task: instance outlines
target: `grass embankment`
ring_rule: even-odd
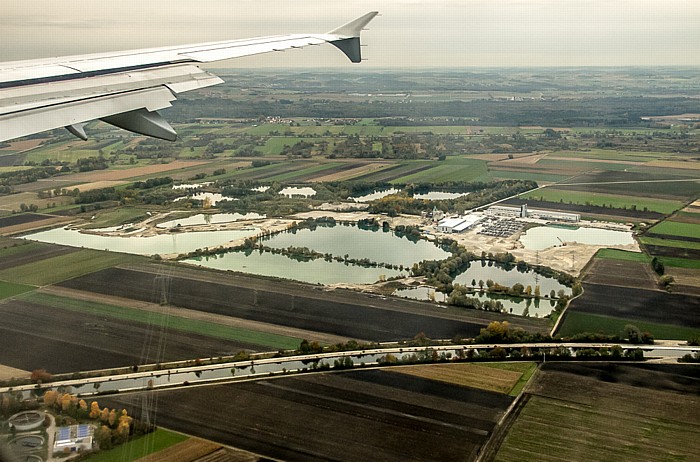
[[[79,251],[46,259],[0,271],[0,280],[21,284],[28,284],[38,286],[49,285],[117,265],[145,260],[140,256],[84,249]]]
[[[189,436],[159,428],[152,433],[143,436],[137,439],[130,441],[110,450],[102,451],[90,456],[86,461],[91,462],[109,462],[113,461],[130,462],[159,451],[176,444],[189,439]]]
[[[296,349],[302,340],[292,337],[240,328],[204,321],[169,315],[164,312],[155,312],[80,300],[43,293],[34,292],[21,297],[22,299],[33,303],[74,311],[107,316],[118,319],[152,325],[221,339],[241,342],[264,346],[273,349]]]
[[[640,330],[652,333],[655,338],[663,339],[686,340],[692,337],[700,335],[700,329],[664,324],[640,321],[632,319],[626,319],[608,316],[598,315],[585,313],[569,310],[557,334],[564,337],[586,332],[613,335],[619,334],[625,326],[629,324],[637,326]]]
[[[667,200],[636,196],[629,196],[613,194],[596,193],[550,188],[546,188],[521,195],[520,199],[540,200],[584,205],[603,206],[614,208],[625,208],[630,209],[634,206],[639,211],[645,210],[667,214],[672,213],[682,207],[684,203],[680,201]]]
[[[438,364],[400,367],[392,370],[400,373],[456,385],[481,389],[516,396],[520,393],[536,369],[535,362],[512,362],[510,363],[482,363],[478,364],[470,363]]]

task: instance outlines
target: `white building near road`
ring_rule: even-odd
[[[459,233],[467,230],[471,228],[480,221],[482,220],[482,217],[475,215],[468,215],[464,217],[448,218],[440,221],[437,226],[437,231],[445,233]]]

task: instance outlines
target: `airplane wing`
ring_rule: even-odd
[[[0,142],[64,126],[78,138],[87,139],[83,126],[85,122],[98,119],[127,130],[158,138],[174,141],[178,135],[157,111],[170,106],[178,93],[223,83],[220,78],[199,68],[196,64],[327,43],[331,43],[338,48],[353,62],[361,62],[360,31],[379,13],[371,12],[328,33],[283,35],[189,45],[0,63]]]

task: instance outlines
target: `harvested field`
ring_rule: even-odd
[[[266,457],[287,460],[372,460],[395,461],[473,460],[479,448],[512,400],[508,396],[377,370],[278,378],[274,380],[164,391],[158,393],[159,408],[158,421],[162,426],[256,453]],[[116,407],[128,406],[128,397],[105,400],[106,405]]]
[[[686,268],[666,267],[666,274],[669,274],[673,276],[675,280],[673,290],[678,293],[685,293],[700,296],[700,269]]]
[[[14,378],[29,378],[31,374],[29,371],[24,370],[11,367],[0,364],[0,380],[8,380]]]
[[[92,182],[78,185],[75,187],[82,192],[111,187],[115,187],[129,183],[126,181],[98,181],[96,182]]]
[[[700,328],[700,298],[677,294],[670,294],[656,290],[644,290],[632,288],[595,284],[583,282],[584,294],[573,301],[567,311],[572,311],[621,318],[632,321],[637,320],[665,324],[669,324],[693,328]]]
[[[201,161],[182,161],[178,160],[167,164],[157,164],[118,170],[107,170],[84,172],[64,177],[62,179],[70,179],[76,182],[87,182],[116,181],[139,177],[157,175],[166,172],[175,171],[208,163]]]
[[[189,438],[189,439],[173,445],[159,452],[137,459],[137,462],[192,462],[209,455],[217,451],[223,447],[219,444],[197,438]]]
[[[501,393],[509,393],[522,376],[521,372],[493,368],[477,364],[463,363],[455,364],[437,364],[401,367],[391,371],[455,385],[476,388]]]
[[[44,210],[48,207],[53,207],[53,203],[58,207],[65,205],[71,205],[74,201],[73,197],[65,196],[56,196],[49,198],[41,199],[37,197],[36,191],[31,192],[18,192],[10,195],[0,196],[0,209],[9,212],[16,212],[22,210],[21,204],[28,206],[32,204],[37,206],[39,210]],[[45,186],[36,190],[47,189]],[[29,184],[36,186],[39,182]],[[21,191],[21,187],[17,187],[16,190]]]
[[[655,274],[649,263],[625,260],[600,258],[594,258],[588,265],[583,279],[585,282],[605,285],[647,289],[656,289],[657,285],[657,279]]]
[[[431,338],[451,338],[457,335],[472,337],[493,318],[501,320],[507,318],[524,327],[545,326],[544,320],[510,318],[504,315],[464,310],[437,312],[432,304],[396,299],[379,300],[363,294],[347,291],[328,292],[317,286],[280,282],[271,285],[269,280],[232,276],[227,273],[184,270],[172,277],[170,303],[176,306],[223,315],[366,340],[383,341],[412,338],[421,331]],[[121,268],[110,268],[62,283],[63,287],[152,302],[153,279],[158,274]]]
[[[0,327],[0,364],[27,370],[43,368],[53,373],[58,373],[127,366],[144,362],[159,362],[153,347],[150,355],[142,353],[149,342],[158,342],[160,328],[144,323],[121,320],[104,316],[97,309],[94,313],[78,312],[16,300],[11,300],[0,304],[0,316],[3,321]],[[220,339],[181,331],[171,331],[164,339],[165,349],[161,360],[169,361],[235,354],[241,350],[264,351],[270,349],[259,345]]]
[[[507,435],[496,457],[496,461],[559,461],[564,460],[617,461],[700,460],[700,444],[696,436],[700,428],[700,402],[696,398],[700,392],[700,368],[689,366],[665,366],[564,363],[548,363],[543,365],[535,381],[528,390],[531,396]]]

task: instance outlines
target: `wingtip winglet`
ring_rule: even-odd
[[[378,11],[372,11],[329,32],[329,34],[341,36],[349,38],[359,37],[361,31],[374,17],[378,15]]]

